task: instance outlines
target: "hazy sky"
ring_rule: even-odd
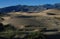
[[[45,4],[49,4],[60,3],[60,0],[0,0],[0,8],[3,7],[12,6],[21,4],[22,5],[36,5]]]

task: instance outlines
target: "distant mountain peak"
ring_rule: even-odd
[[[35,6],[22,5],[11,6],[3,8],[0,9],[0,13],[8,13],[13,11],[17,12],[21,12],[19,11],[24,12],[40,12],[47,9],[60,9],[60,3],[55,3],[57,4],[48,4]]]

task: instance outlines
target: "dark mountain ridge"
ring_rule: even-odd
[[[43,5],[33,6],[21,5],[11,6],[3,8],[0,8],[0,13],[4,13],[15,12],[40,12],[44,10],[51,9],[60,9],[60,3],[55,3],[57,4],[47,4]]]

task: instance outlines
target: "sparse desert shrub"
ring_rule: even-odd
[[[8,30],[15,30],[17,29],[13,26],[9,24],[7,25],[5,25],[5,29]]]
[[[25,39],[45,39],[44,35],[40,32],[31,32],[30,34],[25,37]]]

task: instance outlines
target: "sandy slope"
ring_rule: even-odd
[[[8,17],[2,17],[6,20],[1,23],[6,24],[10,24],[18,28],[22,27],[20,26],[30,25],[34,25],[47,26],[49,28],[53,29],[54,28],[58,28],[56,26],[60,26],[60,25],[55,24],[57,23],[56,22],[56,20],[59,24],[60,24],[60,22],[58,22],[60,20],[57,20],[53,17],[60,17],[60,15],[49,15],[46,13],[53,13],[51,12],[56,13],[60,13],[60,10],[51,9],[47,10],[46,10],[42,12],[38,13],[31,13],[19,12],[15,12],[7,13],[12,16]],[[29,16],[34,16],[36,17],[26,18],[19,18],[21,17],[17,18],[15,17],[19,16],[23,16],[23,15],[28,17]]]

